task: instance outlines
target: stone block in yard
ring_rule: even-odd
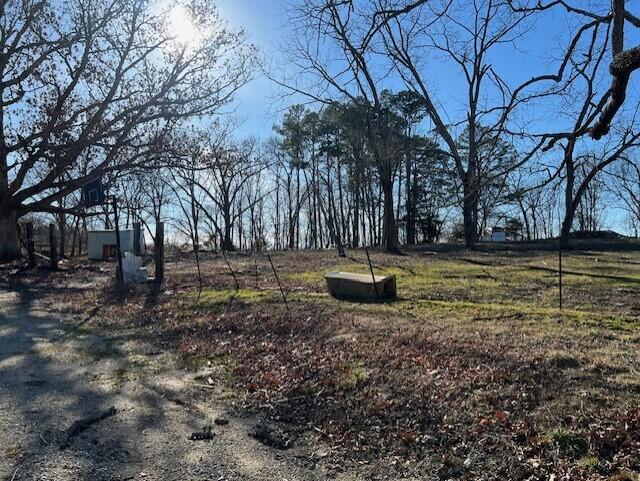
[[[325,275],[328,291],[334,298],[367,301],[374,301],[378,299],[392,299],[396,297],[396,280],[394,275],[386,276],[375,276],[375,285],[373,277],[369,274],[360,274],[344,272],[330,272]]]

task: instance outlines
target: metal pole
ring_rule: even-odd
[[[116,274],[116,279],[119,285],[122,286],[124,282],[123,272],[122,257],[121,245],[119,225],[118,217],[117,200],[116,196],[113,196],[114,221],[115,223],[116,245],[116,250],[118,266]]]
[[[229,270],[233,278],[235,285],[236,292],[239,291],[240,287],[239,283],[234,271],[231,266],[225,253],[224,247],[223,249],[222,247],[221,252]]]
[[[561,311],[563,307],[562,278],[562,228],[560,231],[558,247],[558,254],[559,276],[559,308]]]
[[[281,284],[276,270],[271,258],[269,254],[267,254],[267,257],[269,261],[275,276],[280,289],[281,294],[285,305],[287,309],[288,312],[289,308],[285,294]]]
[[[373,282],[374,291],[376,300],[379,299],[379,295],[378,291],[375,277],[372,265],[368,251],[367,247],[365,246],[364,248],[366,255],[372,278]]]

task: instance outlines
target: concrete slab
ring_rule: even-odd
[[[396,280],[394,275],[388,276],[375,276],[375,289],[372,276],[368,274],[360,274],[336,271],[327,273],[325,277],[329,293],[334,297],[340,299],[348,299],[366,301],[374,301],[378,299],[392,299],[396,297]]]

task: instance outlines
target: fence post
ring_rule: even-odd
[[[49,233],[50,255],[50,266],[52,270],[58,270],[58,256],[56,238],[56,227],[54,223],[49,224]]]
[[[33,222],[27,222],[26,227],[27,245],[28,267],[32,268],[36,267],[35,248],[33,229]]]
[[[133,243],[134,250],[134,255],[139,257],[142,256],[141,235],[141,225],[138,221],[133,224],[133,228],[134,244]]]
[[[116,280],[119,287],[124,287],[124,276],[122,258],[122,250],[120,233],[119,226],[118,213],[117,198],[114,194],[113,199],[114,221],[116,240],[117,267],[116,272]]]
[[[164,223],[159,221],[156,225],[155,248],[155,282],[159,284],[163,282],[164,278]]]

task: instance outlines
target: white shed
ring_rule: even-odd
[[[499,227],[495,227],[492,229],[491,238],[491,242],[505,242],[508,240],[506,234],[506,233],[503,228]]]
[[[116,247],[117,246],[115,230],[96,230],[88,232],[88,259],[101,260],[115,257],[117,252]],[[120,229],[120,239],[121,247],[123,252],[134,252],[134,229]],[[144,239],[144,235],[141,228],[140,233],[140,243],[143,255],[146,250]]]

